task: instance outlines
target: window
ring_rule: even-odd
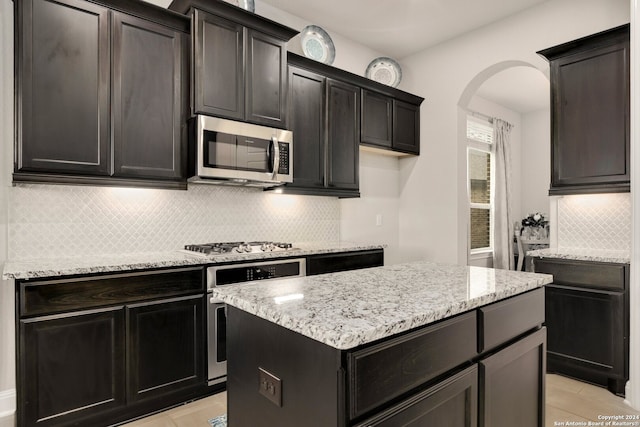
[[[469,115],[467,119],[467,166],[470,234],[469,239],[470,254],[492,251],[493,247],[492,227],[493,223],[493,187],[492,183],[493,169],[493,127],[488,121]]]

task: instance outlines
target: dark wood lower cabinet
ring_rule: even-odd
[[[629,375],[629,278],[630,268],[628,264],[609,263],[545,258],[533,258],[535,272],[553,274],[554,283],[545,286],[545,315],[548,332],[547,367],[549,372],[559,373],[608,388],[613,393],[623,395]]]
[[[546,349],[546,329],[543,328],[529,335],[506,348],[480,361],[480,402],[479,427],[545,427],[545,395]]]
[[[130,402],[157,398],[178,393],[186,387],[197,385],[205,381],[203,368],[204,340],[202,322],[204,306],[202,296],[194,296],[181,299],[148,303],[127,307],[128,331],[128,398]]]
[[[546,303],[547,321],[549,325],[548,371],[562,373],[607,387],[614,393],[623,394],[628,372],[628,342],[625,334],[626,326],[624,322],[625,294],[621,292],[598,290],[586,290],[577,288],[549,285],[546,290]]]
[[[18,425],[58,426],[73,423],[80,425],[96,413],[104,413],[125,406],[125,318],[123,308],[103,309],[19,321],[20,348],[22,356],[19,360],[19,382]]]
[[[206,384],[205,363],[206,295],[204,291],[203,267],[148,271],[144,272],[49,280],[17,281],[17,351],[18,427],[108,426],[157,411],[211,393]],[[80,301],[103,306],[81,310],[75,307]],[[38,302],[42,297],[48,301],[49,313]]]

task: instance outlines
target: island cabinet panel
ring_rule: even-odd
[[[542,328],[506,348],[480,361],[479,366],[480,370],[479,385],[480,390],[479,413],[479,427],[510,427],[514,426],[531,427],[545,427],[545,392],[546,350],[546,329]]]
[[[496,347],[529,331],[540,327],[545,320],[544,289],[536,289],[536,290],[478,309],[479,337],[479,352]],[[505,322],[505,318],[510,320]]]
[[[550,195],[629,191],[630,173],[630,47],[629,24],[537,52],[550,60],[552,145],[552,167]]]
[[[465,427],[476,427],[478,418],[478,369],[475,365],[463,371],[387,410],[376,416],[356,425],[356,427],[395,427],[402,426],[411,427],[434,426]]]
[[[476,312],[471,312],[370,347],[348,354],[347,358],[348,362],[350,401],[350,415],[353,419],[411,390],[464,363],[472,360],[477,355],[476,328]]]
[[[621,264],[542,258],[534,258],[535,272],[553,274],[554,282],[545,287],[546,323],[548,331],[548,370],[607,387],[613,393],[624,394],[629,374],[629,264]]]
[[[426,426],[461,427],[544,426],[544,382],[546,355],[546,329],[539,326],[539,315],[531,322],[517,320],[519,313],[503,307],[508,299],[475,309],[399,334],[395,334],[348,349],[340,349],[307,337],[291,328],[282,326],[232,306],[228,306],[227,329],[228,373],[227,388],[229,426],[252,427],[259,425],[276,425],[280,427],[304,427]],[[477,318],[479,309],[486,309],[500,319],[501,323],[533,324],[523,335],[519,330],[511,333],[512,337],[479,355],[477,345],[479,333]],[[538,289],[510,298],[515,306],[536,301],[541,297]],[[332,332],[327,328],[326,337],[332,337]],[[525,311],[525,319],[532,317]]]
[[[86,277],[64,277],[54,280],[16,281],[17,307],[16,317],[17,343],[17,423],[19,427],[43,426],[52,427],[76,425],[99,427],[112,425],[205,395],[208,391],[204,372],[206,356],[204,341],[206,298],[203,267],[191,267]]]
[[[341,356],[340,351],[275,324],[256,317],[232,306],[228,306],[227,327],[227,353],[228,361],[227,384],[228,422],[230,426],[247,426],[309,427],[346,426],[340,403],[344,395],[344,371],[341,366]],[[281,404],[275,403],[261,392],[260,369],[266,371],[280,380]]]
[[[47,318],[20,321],[18,332],[20,338],[19,351],[22,356],[18,360],[19,367],[18,386],[21,390],[18,402],[18,426],[39,426],[82,425],[91,415],[124,407],[125,403],[125,355],[124,312],[119,308],[103,310],[87,311]]]

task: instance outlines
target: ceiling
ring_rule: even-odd
[[[334,32],[383,54],[400,60],[405,57],[484,26],[488,25],[549,0],[319,0],[259,0],[323,28],[330,33]],[[526,67],[516,67],[502,72],[488,80],[478,91],[479,96],[513,110],[522,113],[549,107],[549,82],[540,71]],[[166,8],[172,0],[146,0]],[[234,4],[239,0],[225,0]]]

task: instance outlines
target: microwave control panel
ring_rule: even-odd
[[[278,142],[279,146],[280,155],[279,164],[279,173],[281,174],[288,175],[289,173],[290,156],[289,151],[289,143]]]

